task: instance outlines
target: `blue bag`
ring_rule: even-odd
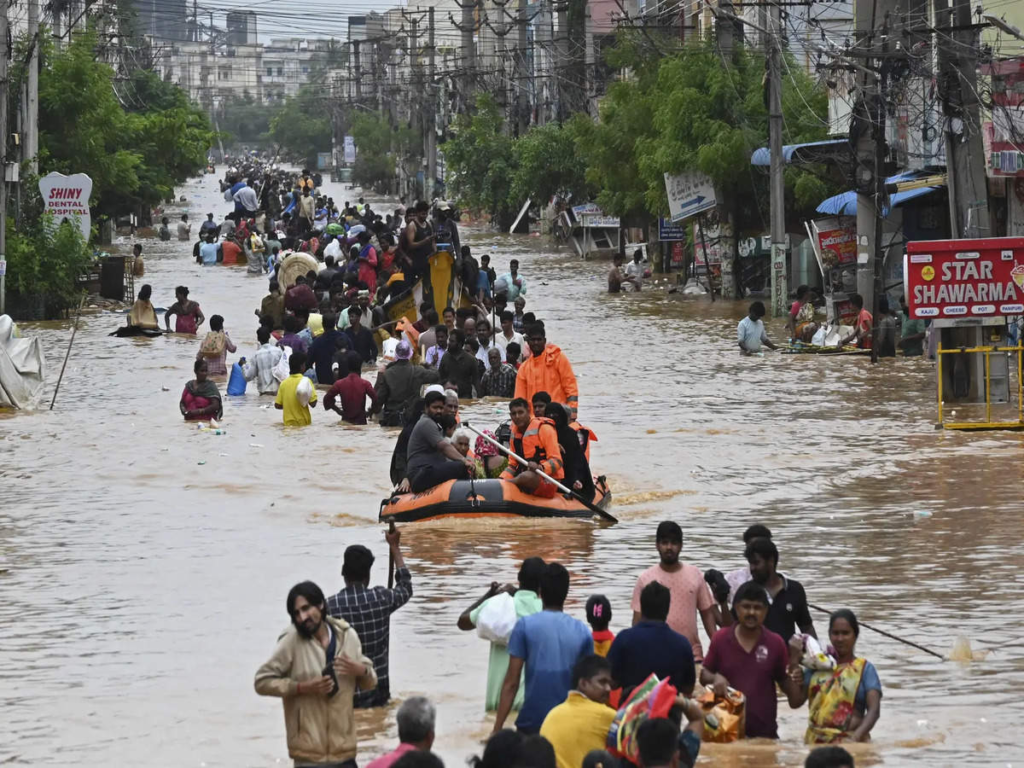
[[[245,395],[246,387],[247,383],[240,364],[236,362],[232,366],[231,372],[229,378],[227,388],[227,394],[231,396]]]

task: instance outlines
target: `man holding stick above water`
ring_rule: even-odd
[[[405,563],[400,547],[401,532],[395,528],[384,534],[395,566],[395,584],[394,588],[381,586],[370,587],[370,571],[375,557],[364,545],[350,545],[345,552],[342,570],[345,586],[340,592],[327,598],[326,608],[329,615],[347,621],[358,634],[364,652],[372,662],[377,682],[376,689],[356,692],[354,702],[355,708],[367,708],[386,705],[390,698],[389,667],[390,615],[408,602],[413,592],[411,574]]]

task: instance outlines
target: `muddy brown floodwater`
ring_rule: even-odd
[[[568,610],[580,618],[587,595],[600,590],[611,599],[616,631],[629,623],[629,599],[636,574],[654,562],[653,531],[660,519],[675,518],[685,530],[684,560],[726,570],[742,564],[741,531],[754,520],[770,524],[781,551],[781,569],[802,581],[815,605],[853,608],[861,619],[948,654],[958,633],[970,636],[976,650],[1020,637],[1023,602],[1019,572],[1023,438],[1013,433],[970,434],[935,431],[933,368],[927,361],[785,356],[739,357],[734,326],[745,310],[741,303],[667,297],[663,289],[610,296],[603,291],[606,264],[582,262],[537,238],[468,233],[476,253],[492,250],[499,273],[516,257],[528,282],[528,308],[547,322],[549,340],[565,349],[580,379],[580,420],[597,431],[593,465],[610,479],[619,526],[604,528],[580,521],[472,521],[411,525],[402,530],[416,594],[392,619],[392,690],[397,698],[425,693],[439,705],[437,750],[450,767],[462,765],[491,727],[482,709],[488,646],[455,626],[459,613],[494,579],[511,580],[526,555],[564,562],[573,575]],[[349,543],[368,544],[378,556],[374,580],[386,579],[386,550],[376,515],[388,488],[388,465],[395,435],[376,426],[346,427],[320,409],[311,428],[285,430],[266,397],[226,398],[223,436],[202,433],[181,420],[177,404],[199,341],[177,337],[144,340],[108,338],[123,315],[84,315],[55,411],[0,417],[0,763],[41,765],[268,766],[288,764],[280,702],[254,694],[252,676],[288,623],[283,600],[293,582],[313,578],[328,592],[339,590],[341,553]],[[877,666],[884,688],[883,713],[871,744],[856,748],[858,765],[1003,765],[1024,760],[1019,728],[1024,671],[1021,648],[1012,644],[970,663],[943,662],[864,629],[857,649]],[[175,285],[186,284],[207,315],[221,314],[241,353],[254,349],[255,310],[266,281],[246,277],[244,268],[200,268],[191,261],[191,244],[145,242],[147,273],[157,307],[171,304]],[[779,743],[705,747],[702,764],[764,766],[803,764],[806,711],[782,709]],[[360,714],[361,762],[397,741],[391,709]],[[225,208],[212,177],[188,183],[170,215],[187,209],[196,221]],[[23,326],[45,341],[52,389],[70,334],[70,323]],[[490,403],[464,406],[475,422],[498,422],[503,406]],[[772,321],[768,332],[783,337],[781,322]],[[339,203],[347,192],[327,186]]]

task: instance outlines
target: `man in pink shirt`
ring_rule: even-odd
[[[637,580],[632,597],[633,625],[637,624],[641,616],[640,595],[644,588],[656,580],[671,591],[671,600],[667,623],[669,627],[689,640],[697,663],[703,662],[703,650],[698,634],[696,618],[699,612],[709,639],[717,630],[714,613],[715,602],[700,570],[679,560],[683,539],[681,528],[674,522],[666,521],[659,524],[656,534],[656,544],[660,559],[660,563],[644,571]]]
[[[404,754],[418,750],[429,752],[434,741],[435,733],[436,710],[433,704],[425,697],[417,696],[406,699],[399,708],[396,715],[400,744],[395,750],[371,761],[365,768],[390,768]]]

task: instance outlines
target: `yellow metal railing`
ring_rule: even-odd
[[[1024,377],[1021,372],[1024,361],[1024,345],[1020,343],[1011,347],[990,346],[943,348],[939,341],[937,353],[938,399],[938,412],[939,424],[945,428],[954,429],[1011,429],[1024,428]],[[961,422],[945,423],[943,413],[943,381],[942,356],[950,354],[984,354],[985,368],[985,422]],[[1018,417],[1016,421],[992,422],[991,386],[991,354],[995,352],[1015,352],[1017,356],[1017,395]]]

